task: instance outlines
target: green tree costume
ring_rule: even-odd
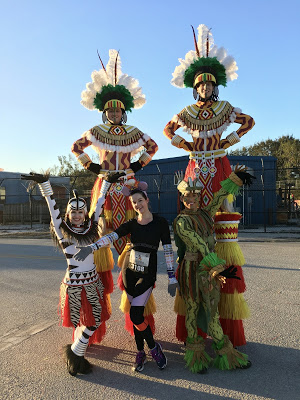
[[[178,280],[180,287],[180,294],[186,303],[186,327],[188,335],[186,343],[185,361],[192,372],[198,372],[205,371],[208,367],[211,359],[205,351],[205,343],[203,338],[198,335],[198,327],[213,338],[213,347],[217,355],[213,364],[220,369],[233,369],[248,366],[248,356],[234,349],[229,339],[224,334],[219,321],[218,304],[220,296],[220,285],[224,278],[219,275],[225,268],[225,260],[218,258],[214,251],[215,240],[213,234],[213,217],[228,194],[236,194],[242,185],[242,181],[232,172],[228,179],[221,182],[222,187],[215,195],[214,199],[207,207],[193,211],[186,209],[181,212],[174,221],[175,242],[178,248],[179,265],[178,270]]]

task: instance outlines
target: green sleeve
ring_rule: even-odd
[[[226,179],[220,182],[220,185],[223,187],[216,193],[215,193],[214,197],[210,204],[205,208],[213,217],[219,209],[223,202],[227,197],[230,194],[234,195],[238,194],[238,193],[241,188],[241,187],[236,184],[229,178]]]
[[[197,252],[200,252],[203,257],[210,253],[209,249],[205,241],[196,233],[188,222],[187,218],[180,218],[177,220],[176,229],[177,233],[180,238],[186,245],[187,246],[197,250]]]

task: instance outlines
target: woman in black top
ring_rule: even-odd
[[[91,245],[84,247],[77,247],[81,250],[74,257],[78,260],[86,259],[87,255],[103,246],[107,246],[120,238],[129,234],[131,235],[132,248],[125,259],[124,265],[122,269],[123,281],[127,296],[131,306],[130,313],[130,317],[134,327],[134,334],[138,352],[136,358],[134,369],[139,372],[143,370],[146,359],[146,355],[144,349],[144,341],[146,341],[151,354],[160,369],[164,369],[167,364],[167,360],[162,351],[160,344],[154,341],[153,334],[146,318],[144,318],[144,308],[151,294],[156,280],[157,270],[157,251],[161,240],[163,246],[169,280],[168,291],[174,297],[177,284],[174,274],[173,259],[173,254],[168,223],[164,218],[151,213],[148,206],[149,200],[145,191],[138,189],[134,189],[130,194],[130,199],[134,209],[137,213],[137,218],[129,221],[123,224],[113,232],[104,236]]]

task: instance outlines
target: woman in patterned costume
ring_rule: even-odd
[[[135,184],[134,173],[148,164],[158,149],[157,145],[154,140],[134,126],[127,125],[127,112],[135,108],[141,108],[145,102],[145,97],[136,79],[122,73],[120,65],[120,59],[116,50],[109,50],[109,61],[105,69],[101,60],[102,70],[92,72],[92,82],[87,84],[87,89],[83,91],[81,104],[88,109],[102,111],[102,123],[85,132],[80,139],[76,140],[72,147],[72,151],[83,166],[98,175],[92,191],[91,206],[91,212],[93,212],[101,187],[103,176],[107,171],[121,171],[125,173],[124,177],[115,184],[111,186],[104,205],[104,213],[107,229],[114,230],[126,221],[134,217],[135,213],[129,200],[123,195],[122,190],[125,183]],[[98,155],[100,160],[99,164],[94,163],[84,151],[88,146],[92,146]],[[126,238],[121,238],[113,244],[120,255],[126,244]],[[134,163],[132,159],[136,154],[138,158]]]
[[[90,244],[99,237],[98,222],[105,199],[106,193],[110,186],[120,177],[120,173],[111,173],[104,178],[95,211],[89,219],[85,199],[76,196],[68,201],[65,219],[61,218],[60,212],[53,196],[53,191],[48,176],[32,173],[28,175],[23,175],[22,179],[32,180],[38,183],[39,188],[48,205],[51,218],[50,230],[52,237],[57,245],[63,252],[66,258],[68,266],[60,288],[60,306],[62,326],[74,328],[73,335],[75,339],[73,343],[65,346],[63,352],[69,373],[74,376],[78,373],[88,374],[91,370],[92,366],[84,357],[88,344],[101,343],[106,331],[105,321],[109,319],[111,311],[110,307],[109,292],[101,275],[98,271],[92,255],[83,261],[75,260],[73,256],[77,251],[75,246]]]
[[[224,334],[219,320],[218,305],[220,294],[220,287],[224,282],[224,278],[235,278],[236,270],[233,265],[225,270],[225,260],[219,258],[214,251],[213,222],[213,217],[223,201],[228,195],[237,193],[242,185],[251,183],[252,176],[242,171],[231,173],[228,178],[221,183],[222,188],[216,194],[212,202],[206,208],[200,209],[200,200],[201,184],[198,179],[185,181],[181,181],[178,186],[178,190],[182,193],[181,199],[185,208],[174,221],[175,242],[178,248],[178,257],[179,263],[177,274],[180,296],[184,301],[186,308],[185,326],[187,331],[185,360],[191,372],[206,373],[211,359],[205,351],[205,343],[203,337],[199,335],[198,328],[213,338],[213,347],[217,355],[213,364],[220,369],[249,368],[251,364],[246,355],[237,351],[233,346],[228,337]]]
[[[190,160],[185,172],[185,180],[190,177],[199,179],[202,187],[201,196],[201,207],[206,207],[212,200],[214,195],[221,187],[219,183],[231,174],[231,167],[225,150],[231,146],[239,142],[241,137],[254,127],[254,119],[226,101],[218,101],[218,85],[226,86],[227,82],[237,78],[237,66],[233,57],[228,55],[224,48],[219,48],[214,44],[212,34],[205,25],[199,25],[198,30],[198,42],[194,32],[195,50],[187,53],[184,60],[180,60],[180,65],[176,67],[173,74],[172,85],[179,87],[189,87],[193,88],[194,97],[197,103],[186,107],[167,124],[163,133],[170,139],[173,145],[190,153]],[[245,318],[250,314],[246,303],[242,296],[242,284],[237,283],[239,296],[231,296],[231,301],[226,302],[227,309],[224,315],[233,316],[226,324],[226,332],[232,337],[240,337],[239,344],[246,344],[241,319]],[[184,340],[186,333],[184,329],[184,306],[177,305],[181,310],[178,316],[176,331],[178,340]],[[241,124],[240,129],[229,134],[226,138],[221,139],[222,134],[231,123]],[[188,141],[175,133],[180,127],[192,136],[192,142]],[[224,284],[224,292],[233,294],[235,283],[231,284]],[[241,268],[239,268],[239,275],[244,284],[244,278]],[[241,250],[233,257],[239,260]],[[226,259],[226,265],[232,265],[231,259]],[[238,247],[233,247],[229,253],[235,251]],[[232,322],[239,316],[239,322]],[[224,256],[223,252],[220,257]]]

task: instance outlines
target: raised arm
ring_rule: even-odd
[[[252,184],[252,180],[256,178],[250,174],[238,168],[236,171],[231,173],[227,179],[226,179],[219,183],[222,187],[215,195],[213,199],[209,205],[204,209],[211,214],[212,218],[219,209],[222,203],[226,198],[230,194],[237,195],[240,189],[244,184],[249,186]]]
[[[60,227],[62,220],[60,212],[56,204],[56,202],[53,196],[53,191],[49,180],[47,176],[40,174],[30,173],[30,175],[21,175],[21,179],[25,180],[29,180],[37,182],[42,195],[45,199],[47,203],[55,233],[59,241],[63,239],[63,236],[60,230]]]
[[[239,142],[241,137],[245,134],[250,130],[252,129],[255,124],[255,123],[254,119],[250,116],[242,113],[236,113],[236,117],[234,121],[234,123],[241,124],[240,128],[236,131],[234,131],[231,133],[224,139],[220,141],[220,148],[226,149],[231,146]]]

